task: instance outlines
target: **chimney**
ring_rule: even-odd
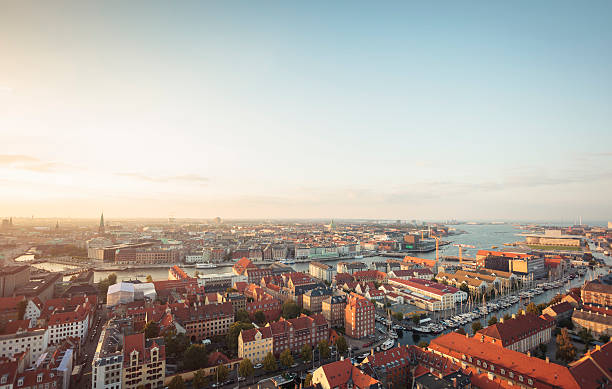
[[[527,352],[527,356],[530,357],[531,355],[530,351],[528,350]]]
[[[469,338],[469,336],[467,332],[466,331],[466,335],[465,333],[466,338]]]
[[[484,335],[481,335],[480,341],[482,342],[480,343],[484,343]]]
[[[344,360],[344,356],[341,356],[340,359],[340,361],[343,361]]]
[[[512,319],[516,319],[516,314],[512,314]]]
[[[550,357],[546,356],[546,363],[550,363],[549,358]]]
[[[374,354],[374,350],[372,347],[371,352],[372,357]]]
[[[500,323],[504,323],[504,319],[502,316],[499,320]]]
[[[457,378],[455,377],[452,378],[453,387],[456,388],[457,386]]]

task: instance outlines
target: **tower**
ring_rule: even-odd
[[[104,234],[105,232],[104,220],[103,213],[101,215],[99,227],[99,232],[100,234]]]

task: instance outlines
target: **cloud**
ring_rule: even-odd
[[[6,86],[0,85],[0,93],[11,93],[15,90],[13,88]]]
[[[203,184],[204,183],[208,183],[209,178],[194,174],[177,175],[171,176],[158,176],[160,177],[151,176],[139,173],[127,172],[125,173],[116,173],[116,175],[126,177],[134,178],[149,182],[161,183],[174,182],[197,183]]]
[[[48,172],[57,170],[62,165],[58,163],[41,161],[41,160],[35,157],[24,155],[0,155],[0,166],[7,166],[12,168],[31,171],[38,172]]]

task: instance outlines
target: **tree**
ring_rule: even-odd
[[[243,309],[241,309],[237,311],[235,317],[235,321],[238,322],[251,323],[251,321],[249,315],[247,311]]]
[[[301,312],[301,310],[299,306],[294,302],[290,300],[288,300],[283,304],[282,309],[282,316],[286,319],[292,319],[298,317]]]
[[[247,357],[240,362],[238,369],[238,372],[241,377],[249,377],[253,375],[254,373],[254,368],[252,363]]]
[[[166,349],[166,355],[174,357],[182,356],[190,344],[188,337],[184,334],[176,334],[175,330],[169,331],[164,337]]]
[[[184,366],[186,370],[196,370],[202,368],[206,366],[207,356],[206,346],[199,344],[191,344],[187,349],[184,354]]]
[[[483,328],[481,323],[480,321],[476,321],[472,323],[472,327],[473,333],[475,333],[481,329]]]
[[[293,357],[290,350],[289,349],[285,349],[280,355],[279,360],[284,367],[290,367],[294,362]]]
[[[339,336],[335,341],[335,344],[337,348],[338,353],[341,354],[345,354],[348,349],[348,345],[346,340],[343,336]]]
[[[422,340],[418,343],[418,347],[423,348],[424,348],[428,347],[429,343],[427,341],[423,340]]]
[[[504,321],[509,320],[513,317],[508,313],[505,313],[503,317]]]
[[[268,352],[264,358],[263,363],[264,369],[268,372],[275,371],[277,368],[277,364],[276,360],[274,356],[271,352]]]
[[[536,304],[532,302],[526,308],[526,312],[532,314],[540,315],[540,312]]]
[[[306,377],[304,382],[304,386],[307,387],[311,386],[312,385],[312,381],[313,377],[312,373],[308,373]]]
[[[420,315],[413,315],[412,318],[413,323],[415,324],[419,324],[420,320]]]
[[[183,379],[181,375],[176,375],[170,382],[168,386],[169,389],[184,389],[185,387],[185,385]]]
[[[18,316],[19,320],[23,320],[26,310],[27,304],[27,300],[24,299],[24,300],[19,301],[17,304],[18,312]]]
[[[569,362],[574,359],[576,354],[576,350],[572,343],[567,329],[563,328],[560,334],[556,336],[557,349],[556,354],[556,358]]]
[[[327,359],[329,358],[331,353],[329,348],[329,344],[327,340],[321,340],[318,344],[319,354],[320,352],[320,357],[323,359]]]
[[[218,382],[223,382],[228,378],[229,374],[229,369],[223,364],[217,366],[217,376]]]
[[[582,341],[585,345],[585,350],[587,350],[594,340],[594,338],[590,330],[584,328],[583,327],[578,334]]]
[[[257,310],[254,315],[254,319],[255,323],[259,326],[264,326],[267,321],[265,314],[260,310]]]
[[[495,315],[491,317],[488,321],[488,325],[490,326],[496,324],[498,320],[496,316]]]
[[[403,320],[404,315],[400,312],[395,312],[394,311],[393,316],[397,321],[399,321]]]
[[[147,275],[146,280],[147,283],[152,283],[153,281],[153,279],[151,275]]]
[[[459,288],[460,290],[466,292],[464,293],[469,293],[469,288],[467,284],[463,283],[462,283]]]
[[[227,335],[226,336],[226,344],[229,350],[233,352],[233,353],[237,353],[238,343],[238,337],[241,331],[254,328],[254,326],[250,323],[236,322],[231,325]]]
[[[310,362],[312,359],[312,347],[308,344],[304,344],[301,349],[300,355],[301,353],[302,359],[306,362]]]
[[[206,387],[208,383],[208,379],[203,369],[198,369],[194,374],[192,382],[194,388],[197,389],[201,389]]]
[[[157,322],[151,321],[150,321],[145,325],[144,330],[145,338],[148,339],[154,338],[158,337],[160,332],[160,328]]]
[[[98,284],[98,288],[103,298],[106,298],[109,286],[110,286],[116,283],[117,279],[116,273],[112,273],[108,275],[106,279],[101,280]]]
[[[610,336],[605,334],[601,334],[599,338],[600,342],[605,343],[609,342],[610,340]]]
[[[459,328],[454,332],[456,332],[462,335],[466,335],[466,331],[462,328],[461,327]]]

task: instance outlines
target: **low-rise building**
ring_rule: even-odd
[[[365,372],[378,378],[381,382],[383,387],[388,388],[402,388],[411,376],[411,364],[410,347],[398,346],[385,351],[375,353],[372,348],[371,353],[361,362],[361,367],[363,367]]]
[[[264,314],[267,322],[278,320],[282,312],[282,306],[281,301],[277,299],[270,296],[266,296],[260,300],[246,303],[246,310],[249,314],[252,320],[254,320],[255,315],[259,310]]]
[[[540,316],[533,314],[513,315],[511,319],[505,320],[501,317],[498,323],[489,326],[478,331],[475,338],[480,337],[483,341],[492,343],[508,349],[524,353],[535,348],[541,344],[547,344],[551,339],[553,330],[555,326],[555,321],[544,316]]]
[[[119,324],[113,321],[106,323],[101,332],[99,340],[92,362],[92,380],[91,389],[122,389],[123,375],[123,335]]]
[[[567,319],[571,319],[574,308],[569,302],[562,302],[546,307],[542,312],[543,315],[547,315],[554,319],[557,323],[562,320]]]
[[[11,358],[18,353],[23,353],[29,350],[28,359],[25,363],[32,367],[38,358],[46,351],[49,343],[48,332],[46,328],[28,328],[29,320],[17,320],[6,325],[4,332],[0,337],[0,356],[6,358]]]
[[[332,296],[329,296],[324,299],[321,304],[322,310],[322,314],[332,327],[344,327],[344,319],[346,303],[347,302],[346,295],[336,295]]]
[[[303,301],[303,308],[313,313],[317,313],[322,311],[322,301],[327,297],[332,295],[332,291],[329,289],[321,287],[307,291],[302,297]]]
[[[329,339],[329,324],[325,319],[322,314],[315,314],[311,316],[302,315],[300,317],[286,320],[282,318],[276,322],[268,323],[265,327],[269,327],[273,338],[273,351],[276,356],[286,349],[290,349],[292,353],[296,353],[301,350],[302,346],[307,344],[314,348],[320,341]]]
[[[270,326],[250,329],[248,330],[242,330],[238,338],[238,356],[241,358],[247,358],[254,364],[261,363],[266,355],[271,352],[273,353],[273,339]]]
[[[309,263],[309,274],[314,277],[323,281],[332,282],[334,274],[333,268],[330,266],[320,262],[313,261]]]
[[[572,317],[572,321],[577,330],[584,329],[589,330],[596,336],[605,335],[612,336],[612,316],[605,313],[601,313],[596,311],[592,311],[584,309],[574,310]]]
[[[342,360],[321,366],[313,372],[312,380],[312,384],[323,389],[381,389],[381,382],[364,373],[356,367],[351,364],[350,360]]]

